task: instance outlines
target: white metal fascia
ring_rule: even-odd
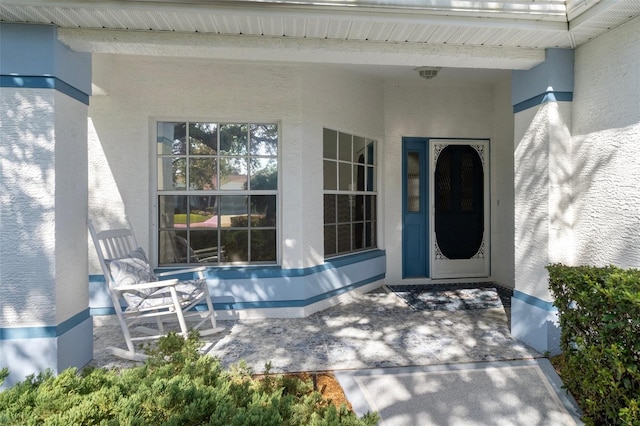
[[[191,1],[186,2],[166,1],[65,1],[61,2],[41,0],[3,0],[2,5],[10,10],[14,8],[29,7],[33,10],[40,8],[56,9],[58,15],[80,9],[89,10],[111,10],[115,13],[130,11],[144,12],[157,14],[168,13],[211,13],[222,16],[263,16],[287,18],[324,19],[393,23],[409,23],[500,28],[512,28],[533,29],[545,31],[567,31],[566,13],[564,9],[550,8],[532,9],[530,5],[539,3],[530,1],[502,2],[512,4],[521,4],[520,8],[515,7],[505,10],[499,8],[445,7],[429,8],[425,7],[407,8],[389,7],[385,8],[334,6],[327,4],[312,6],[308,3],[301,5],[297,2],[285,2]],[[460,2],[472,4],[490,4],[490,2]],[[440,2],[433,0],[437,3],[459,4],[459,2]]]
[[[164,8],[191,9],[223,9],[248,10],[253,9],[274,10],[277,14],[284,10],[303,10],[311,13],[322,10],[332,12],[343,13],[351,11],[360,11],[364,12],[381,11],[388,13],[404,12],[417,13],[440,13],[453,14],[462,13],[474,16],[517,15],[528,15],[533,19],[539,19],[542,15],[557,20],[566,17],[567,6],[564,0],[522,0],[500,1],[450,0],[376,0],[94,0],[90,1],[84,0],[3,0],[3,4],[26,5],[46,5],[54,7],[71,8],[82,6],[93,8],[138,8],[158,10]],[[573,4],[595,0],[574,0]]]
[[[201,58],[228,60],[242,60],[287,63],[314,63],[413,66],[427,65],[449,67],[512,69],[528,69],[544,61],[545,49],[480,46],[461,46],[420,43],[400,43],[319,39],[306,39],[282,37],[239,36],[163,32],[83,29],[62,29],[58,30],[58,38],[74,50],[83,52]]]

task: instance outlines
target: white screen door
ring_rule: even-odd
[[[431,139],[429,146],[429,194],[430,212],[429,231],[431,278],[487,277],[490,273],[489,236],[490,217],[489,166],[489,140],[439,140]]]

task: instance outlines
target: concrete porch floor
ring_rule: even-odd
[[[257,372],[262,372],[266,362],[271,362],[273,372],[318,371],[363,368],[414,366],[453,363],[537,358],[543,356],[510,336],[505,309],[487,309],[448,311],[412,311],[400,297],[383,287],[370,293],[349,295],[340,304],[304,318],[223,320],[218,323],[226,328],[223,332],[204,338],[205,352],[220,359],[225,367],[242,359]],[[130,366],[136,364],[113,356],[104,349],[109,346],[126,347],[115,316],[94,316],[94,358],[90,365],[104,367]]]

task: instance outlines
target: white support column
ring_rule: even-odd
[[[560,332],[557,319],[557,313],[548,286],[548,275],[545,268],[548,264],[559,262],[570,264],[573,260],[573,214],[571,210],[571,142],[570,125],[573,90],[573,50],[551,49],[547,51],[546,62],[530,70],[514,72],[512,83],[512,99],[514,107],[514,130],[515,260],[515,287],[512,305],[512,334],[541,352],[558,353]]]
[[[0,225],[0,368],[8,367],[11,372],[3,387],[10,386],[30,374],[50,369],[57,373],[68,367],[84,365],[92,359],[93,329],[88,307],[87,262],[87,116],[91,79],[90,54],[74,52],[58,41],[56,27],[43,25],[0,24]]]

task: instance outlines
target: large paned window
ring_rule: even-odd
[[[377,173],[376,142],[370,139],[324,128],[323,137],[324,181],[324,245],[326,258],[358,251],[376,248],[376,209],[377,199],[376,177]]]
[[[160,265],[201,263],[210,264],[275,264],[277,260],[278,150],[278,125],[257,123],[175,122],[157,122],[157,168],[158,260]]]

